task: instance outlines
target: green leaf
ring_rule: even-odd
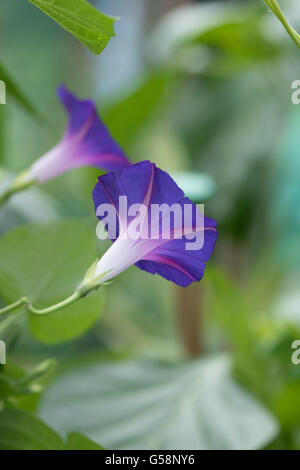
[[[81,434],[76,432],[71,432],[67,437],[66,443],[64,443],[60,436],[33,414],[23,410],[15,409],[6,409],[0,413],[0,450],[104,450],[104,448],[94,442]]]
[[[67,437],[66,450],[103,450],[105,449],[88,438],[79,433],[75,432],[70,432]]]
[[[257,449],[266,445],[277,434],[277,424],[267,410],[236,383],[231,378],[229,361],[224,356],[174,365],[145,361],[135,361],[78,366],[68,370],[49,387],[42,398],[40,414],[44,420],[64,435],[75,428],[97,442],[101,442],[106,448],[133,449]]]
[[[32,332],[37,339],[46,344],[55,344],[71,340],[79,336],[88,330],[97,322],[104,303],[104,291],[92,293],[86,298],[62,310],[43,318],[41,317],[30,315],[30,325]]]
[[[5,365],[1,366],[0,371],[0,398],[15,397],[35,393],[39,393],[42,389],[42,383],[53,371],[56,365],[54,360],[49,359],[41,363],[31,371],[27,372],[9,362]]]
[[[35,307],[43,308],[54,304],[70,295],[75,289],[89,266],[97,256],[95,229],[94,225],[83,221],[70,221],[36,225],[29,225],[18,228],[7,233],[0,240],[0,294],[7,303],[11,303],[22,296],[27,296]],[[82,334],[97,321],[103,302],[103,290],[83,299],[61,311],[49,316],[41,317],[30,316],[30,324],[33,334],[41,341],[48,343],[55,343],[70,340]]]
[[[19,88],[18,86],[6,70],[4,66],[0,62],[0,80],[4,81],[6,86],[6,92],[14,98],[20,106],[24,108],[28,112],[40,120],[43,119],[32,103],[28,99]]]
[[[104,114],[104,119],[106,124],[111,131],[115,139],[127,150],[129,150],[130,144],[136,140],[138,134],[144,126],[148,123],[149,119],[158,108],[166,88],[167,81],[167,77],[163,75],[154,74],[136,85],[131,92],[114,103],[109,108]]]
[[[164,16],[152,34],[152,38],[150,42],[150,52],[154,60],[164,65],[169,62],[173,66],[190,73],[201,73],[207,70],[220,73],[233,68],[239,68],[247,66],[262,60],[269,60],[279,54],[277,45],[268,40],[262,29],[262,17],[259,6],[251,4],[240,6],[231,2],[213,3],[204,2],[200,4],[190,4],[174,10]]]
[[[64,447],[63,442],[57,434],[41,421],[33,415],[24,411],[13,409],[7,409],[0,413],[0,450],[62,450]]]
[[[112,37],[115,36],[114,27],[114,22],[118,19],[106,15],[101,12],[84,0],[28,0],[33,4],[39,8],[51,18],[76,37],[84,45],[92,52],[99,55]]]

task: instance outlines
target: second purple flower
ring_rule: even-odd
[[[109,171],[118,169],[131,164],[123,151],[114,140],[98,115],[94,102],[91,100],[78,100],[65,86],[61,85],[58,89],[58,95],[69,116],[67,128],[63,137],[59,143],[35,162],[26,174],[26,178],[41,183],[56,177],[61,174],[74,168],[85,166],[94,166]]]

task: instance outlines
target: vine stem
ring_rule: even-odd
[[[62,301],[56,304],[46,308],[41,309],[37,309],[33,307],[30,301],[27,297],[22,297],[17,301],[7,306],[0,310],[0,315],[8,313],[13,311],[23,306],[32,314],[41,316],[44,315],[48,315],[63,309],[71,305],[75,302],[86,296],[93,291],[97,290],[102,286],[109,284],[108,282],[101,282],[101,279],[110,271],[107,271],[95,277],[94,275],[98,262],[98,258],[90,267],[86,272],[84,277],[78,288],[68,297]]]
[[[47,308],[41,309],[37,309],[33,307],[27,297],[22,297],[17,301],[10,305],[0,310],[0,315],[8,313],[13,311],[22,306],[23,306],[31,313],[35,315],[47,315],[63,309],[72,304],[87,294],[81,289],[77,289],[72,295],[68,297],[64,300],[58,303]]]
[[[72,304],[78,300],[83,297],[83,293],[79,290],[76,290],[73,294],[64,300],[58,303],[47,308],[41,309],[37,309],[32,306],[29,301],[25,304],[30,313],[34,314],[35,315],[47,315],[63,309]]]
[[[35,182],[34,180],[30,179],[27,180],[26,177],[27,172],[22,172],[10,186],[1,194],[0,195],[0,207],[9,200],[11,196],[28,188],[32,186]]]
[[[17,301],[11,304],[0,310],[0,315],[8,313],[26,304],[27,300],[27,298],[26,297],[22,297]]]
[[[293,41],[297,46],[299,49],[300,47],[300,36],[294,28],[289,24],[277,2],[277,0],[264,0],[266,4],[277,17],[284,27]]]
[[[7,202],[14,192],[10,189],[12,188],[8,188],[6,191],[1,194],[0,195],[0,206]]]

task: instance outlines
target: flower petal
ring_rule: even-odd
[[[74,168],[85,166],[94,166],[109,171],[118,169],[129,165],[130,163],[123,151],[111,136],[107,129],[99,117],[94,103],[90,100],[79,100],[62,84],[58,89],[58,95],[62,102],[69,116],[69,120],[65,134],[59,143],[35,162],[31,167],[28,173],[28,178],[40,182],[40,183],[54,178],[59,175]]]
[[[213,251],[217,237],[216,225],[215,220],[204,217],[204,244],[200,249],[190,250],[185,249],[188,241],[185,236],[184,238],[172,240],[154,249],[150,252],[140,261],[135,264],[139,268],[153,274],[159,274],[169,280],[181,286],[187,286],[192,282],[201,280],[204,274],[206,263],[209,259]]]
[[[199,215],[197,208],[185,195],[168,174],[148,161],[144,161],[121,170],[100,176],[93,193],[93,197],[96,213],[98,207],[102,204],[112,204],[119,217],[120,226],[116,237],[110,237],[113,241],[119,238],[103,257],[99,264],[99,270],[103,269],[107,270],[111,268],[111,277],[134,264],[138,267],[153,274],[157,273],[179,285],[186,286],[195,281],[199,281],[203,276],[205,265],[212,253],[217,237],[216,224],[214,220],[202,216],[202,225],[198,224],[197,214]],[[142,238],[134,241],[120,238],[120,232],[124,233],[124,229],[129,229],[132,218],[120,214],[119,197],[125,195],[128,199],[128,207],[132,204],[145,204],[148,209],[148,239]],[[154,204],[159,205],[165,204],[169,207],[176,203],[184,211],[188,205],[188,218],[169,218],[169,227],[167,232],[164,228],[164,213],[162,212],[153,226],[152,208]],[[203,242],[191,249],[187,249],[187,243],[192,241],[187,237],[194,231],[202,234]],[[104,219],[98,215],[99,219]]]
[[[64,138],[71,138],[77,137],[80,151],[76,152],[76,156],[84,165],[88,164],[102,168],[109,171],[124,167],[130,164],[130,163],[124,152],[111,136],[109,132],[97,114],[96,106],[92,100],[78,100],[64,85],[60,85],[58,89],[57,93],[69,115],[69,122],[66,133]]]

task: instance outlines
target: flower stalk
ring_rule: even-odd
[[[0,310],[0,315],[8,313],[15,310],[24,305],[28,302],[28,299],[26,297],[22,297],[17,301],[7,306]]]
[[[299,49],[300,47],[300,36],[294,28],[289,24],[277,2],[277,0],[264,0],[266,4],[270,9],[276,16],[282,24],[293,41],[297,46]]]
[[[1,194],[0,195],[0,206],[5,203],[9,200],[11,196],[28,188],[34,185],[35,184],[35,180],[28,177],[28,171],[23,171],[25,172],[20,173],[10,186]]]

